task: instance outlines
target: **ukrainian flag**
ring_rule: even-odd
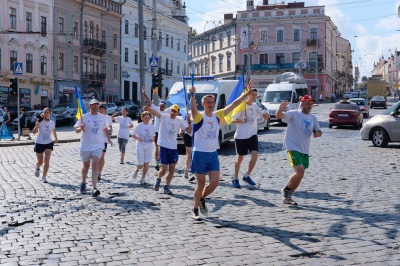
[[[244,93],[245,93],[244,86],[244,76],[242,75],[243,76],[239,76],[237,85],[235,87],[232,93],[227,102],[227,105],[231,104],[232,102],[238,98]],[[233,119],[232,119],[234,115],[238,113],[246,110],[246,100],[243,100],[241,103],[228,114],[224,117],[224,121],[225,120],[227,124],[231,124]]]
[[[79,91],[77,87],[75,86],[76,97],[77,107],[76,119],[78,120],[82,118],[82,115],[86,113],[86,110],[84,105],[83,104],[81,96]]]

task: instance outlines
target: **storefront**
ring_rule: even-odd
[[[76,103],[75,86],[79,89],[80,89],[80,83],[71,81],[56,81],[56,93],[54,105],[66,103]],[[82,94],[82,90],[80,90],[81,92]]]
[[[119,98],[120,100],[119,94],[120,96],[120,87],[115,86],[111,85],[105,85],[102,90],[103,94],[101,98],[101,99],[106,101],[107,102],[116,102]]]

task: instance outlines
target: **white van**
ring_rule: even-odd
[[[209,94],[214,96],[216,104],[215,107],[215,111],[219,109],[225,108],[227,100],[228,100],[234,88],[238,82],[238,80],[195,80],[194,86],[196,87],[196,101],[198,104],[198,111],[204,111],[202,104],[201,106],[201,101],[204,96]],[[220,144],[221,144],[233,138],[236,130],[236,123],[232,123],[228,125],[221,126],[218,139]],[[167,99],[176,93],[183,88],[183,82],[176,82],[172,87],[169,94]],[[191,80],[186,82],[185,81],[189,99],[189,89],[191,86]],[[182,138],[178,138],[178,144],[183,144]],[[171,105],[168,101],[167,103],[167,108]]]
[[[304,77],[292,72],[287,72],[277,76],[274,80],[274,83],[270,84],[265,91],[264,95],[262,99],[262,104],[269,110],[270,118],[271,122],[281,121],[276,118],[276,113],[282,101],[289,101],[288,110],[297,110],[299,107],[299,99],[308,93],[308,88],[306,83]]]

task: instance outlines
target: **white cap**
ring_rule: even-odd
[[[99,101],[96,99],[92,99],[89,104],[90,105],[95,104],[99,104]]]

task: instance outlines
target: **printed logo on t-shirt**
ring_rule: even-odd
[[[302,128],[303,133],[306,134],[306,135],[311,133],[311,120],[309,119],[303,119]]]
[[[217,133],[215,129],[214,128],[214,122],[212,121],[207,121],[207,130],[206,128],[207,135],[207,139],[216,139],[217,137]]]
[[[167,123],[168,129],[168,131],[169,135],[174,136],[176,133],[175,128],[176,124],[171,123]]]
[[[146,144],[147,143],[151,142],[151,137],[150,130],[148,129],[144,129],[145,133],[144,138],[143,136],[143,140]]]
[[[253,108],[249,108],[249,113],[247,123],[253,123],[254,121],[254,110]]]
[[[96,134],[97,136],[99,129],[99,124],[97,120],[93,120],[93,127],[91,127],[91,133]]]

